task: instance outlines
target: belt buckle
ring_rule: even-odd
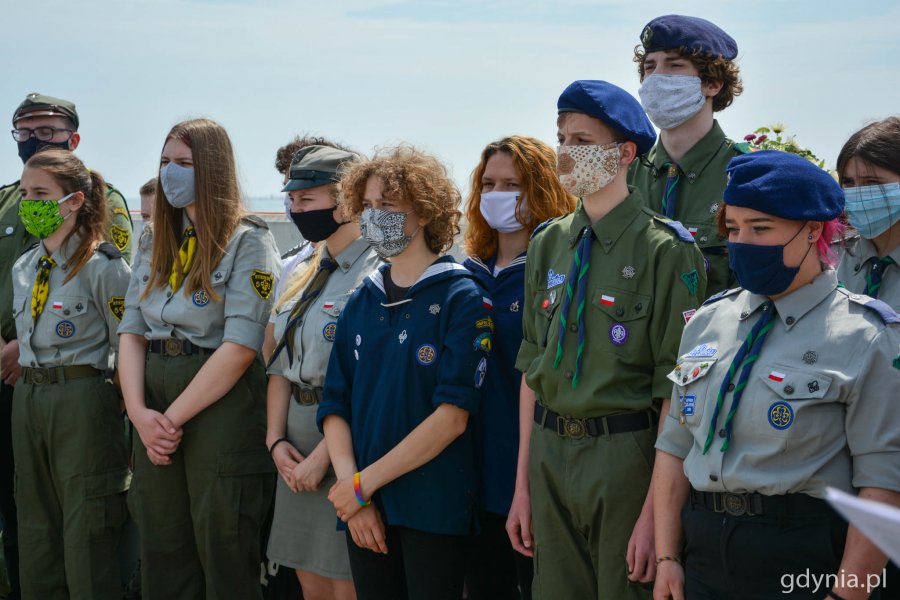
[[[307,406],[311,406],[316,404],[316,397],[314,392],[310,389],[300,389],[299,392],[299,397],[298,399],[301,405]]]
[[[34,369],[31,374],[32,383],[40,385],[46,383],[48,378],[46,373],[41,369]]]
[[[566,435],[567,436],[573,439],[580,439],[584,437],[587,431],[585,423],[582,419],[567,417],[558,417],[563,420],[563,429]]]
[[[723,499],[724,511],[731,516],[741,516],[748,513],[749,505],[748,497],[746,494],[734,493],[724,493]]]
[[[167,338],[164,345],[165,354],[172,357],[179,356],[182,354],[182,344],[180,340],[173,338]]]

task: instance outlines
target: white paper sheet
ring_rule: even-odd
[[[826,489],[826,500],[853,525],[858,529],[896,564],[900,565],[900,509],[883,503],[857,497],[830,487]]]

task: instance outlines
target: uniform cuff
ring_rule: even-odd
[[[265,325],[251,320],[239,317],[231,317],[226,319],[223,337],[223,342],[232,342],[246,347],[258,352],[261,350],[265,333]]]
[[[658,366],[654,368],[652,384],[652,398],[668,398],[672,397],[673,391],[673,382],[666,377],[674,370],[675,364],[669,365]]]
[[[139,310],[126,310],[116,330],[117,335],[126,334],[131,334],[145,336],[150,330],[143,318]]]
[[[525,373],[530,369],[533,362],[540,354],[539,349],[537,345],[524,339],[523,338],[518,352],[515,364],[515,368],[521,372]]]
[[[441,404],[447,404],[452,405],[467,411],[472,415],[477,415],[481,396],[481,392],[473,387],[461,386],[442,385],[437,387],[432,397],[432,403],[435,408]]]
[[[350,412],[338,403],[334,402],[324,401],[319,404],[316,416],[316,424],[318,431],[324,435],[323,422],[329,416],[337,416],[345,420],[350,425]]]
[[[679,420],[667,414],[663,430],[658,437],[655,446],[656,449],[672,455],[684,460],[687,456],[693,444],[693,437],[689,430],[685,427],[680,425]]]
[[[900,492],[900,452],[882,452],[855,456],[853,456],[853,474],[852,485],[858,489],[870,487]]]

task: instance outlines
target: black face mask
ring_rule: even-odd
[[[334,208],[329,208],[325,209],[314,210],[297,213],[291,211],[290,215],[292,220],[304,238],[309,241],[315,243],[326,239],[332,235],[341,226],[346,223],[339,223],[334,220]]]
[[[37,151],[46,147],[53,147],[68,150],[69,148],[69,143],[68,141],[56,143],[38,140],[36,137],[32,137],[24,142],[18,142],[18,153],[23,163],[27,162]]]

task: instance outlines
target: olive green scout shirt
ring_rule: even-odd
[[[865,294],[867,289],[867,278],[870,271],[870,265],[868,261],[879,256],[874,244],[868,239],[860,236],[848,242],[848,248],[843,251],[837,273],[838,279],[848,290],[860,294]],[[883,272],[881,283],[877,297],[889,305],[896,311],[900,311],[900,245],[887,255],[894,260],[894,264],[887,266]]]
[[[727,452],[720,451],[723,439],[717,430],[707,455],[702,453],[719,388],[740,345],[759,318],[767,298],[744,290],[734,290],[698,310],[684,331],[677,368],[670,374],[674,384],[671,408],[655,447],[684,460],[684,471],[694,488],[703,491],[757,492],[768,495],[803,493],[822,498],[826,485],[852,493],[852,488],[875,487],[900,491],[900,422],[897,417],[900,364],[892,365],[900,346],[900,323],[888,324],[883,315],[865,306],[873,300],[838,287],[836,272],[828,269],[807,285],[775,301],[776,316],[755,363],[732,424],[734,432]],[[722,428],[734,394],[729,391],[725,396],[716,428]]]
[[[215,300],[202,290],[185,290],[186,282],[174,294],[168,285],[153,288],[145,299],[141,297],[150,277],[150,263],[152,252],[152,232],[143,235],[125,301],[125,312],[117,332],[142,335],[149,340],[175,337],[204,348],[216,349],[224,342],[233,342],[257,351],[261,349],[265,329],[274,299],[274,290],[280,268],[280,262],[274,239],[265,222],[256,217],[244,217],[226,244],[225,253],[211,275],[212,285],[219,298]],[[184,228],[189,224],[185,216]]]
[[[737,286],[736,280],[730,272],[725,247],[725,240],[718,235],[715,223],[715,215],[722,201],[726,180],[726,167],[732,158],[749,151],[749,145],[744,143],[738,144],[727,138],[715,120],[712,129],[686,153],[678,163],[682,172],[677,191],[675,219],[679,221],[691,232],[709,264],[707,294],[712,295],[720,291]],[[629,173],[629,184],[636,186],[641,192],[649,207],[657,213],[662,213],[662,200],[666,184],[668,167],[663,165],[671,160],[662,142],[658,141],[646,157],[652,167],[641,161],[634,162]]]
[[[8,341],[16,338],[15,324],[12,315],[12,304],[11,271],[13,264],[25,249],[39,241],[26,232],[18,216],[18,205],[20,198],[19,181],[0,188],[0,335]],[[132,226],[126,203],[120,192],[110,185],[107,194],[107,206],[110,220],[108,237],[122,253],[126,263],[130,263],[132,254]]]
[[[282,351],[267,372],[287,378],[294,383],[317,387],[323,385],[328,362],[336,332],[338,318],[350,296],[368,275],[379,266],[382,262],[364,239],[358,238],[334,259],[338,267],[329,277],[326,284],[301,321],[294,335],[294,363],[289,365],[287,349]],[[274,322],[274,335],[276,340],[282,340],[291,311],[302,296],[302,291],[277,309]],[[295,268],[296,273],[302,273],[315,257],[315,253]],[[282,286],[286,290],[291,284],[288,279]],[[326,248],[324,256],[329,256]]]
[[[103,371],[112,366],[111,357],[118,345],[116,332],[124,304],[124,296],[129,283],[130,269],[121,257],[111,257],[98,250],[73,278],[64,283],[64,279],[69,275],[69,259],[80,243],[79,236],[73,235],[52,254],[48,253],[42,242],[25,252],[14,265],[12,274],[13,308],[18,335],[21,365],[27,367],[46,367],[80,365],[90,365]],[[48,298],[43,310],[35,323],[31,313],[32,296],[39,260],[47,254],[58,264],[50,270]]]
[[[582,418],[647,409],[654,405],[654,398],[670,397],[672,384],[665,377],[673,369],[683,325],[705,296],[706,279],[702,255],[685,231],[686,242],[665,220],[647,209],[638,190],[631,188],[630,196],[592,226],[580,202],[575,212],[551,222],[534,236],[529,246],[525,279],[524,335],[515,366],[526,374],[527,385],[536,392],[537,402],[563,415]],[[560,312],[579,234],[588,225],[594,232],[585,298],[585,344],[580,383],[572,390],[578,337],[575,299],[569,306],[569,329],[564,340],[564,354],[558,368],[553,367],[557,344]]]

